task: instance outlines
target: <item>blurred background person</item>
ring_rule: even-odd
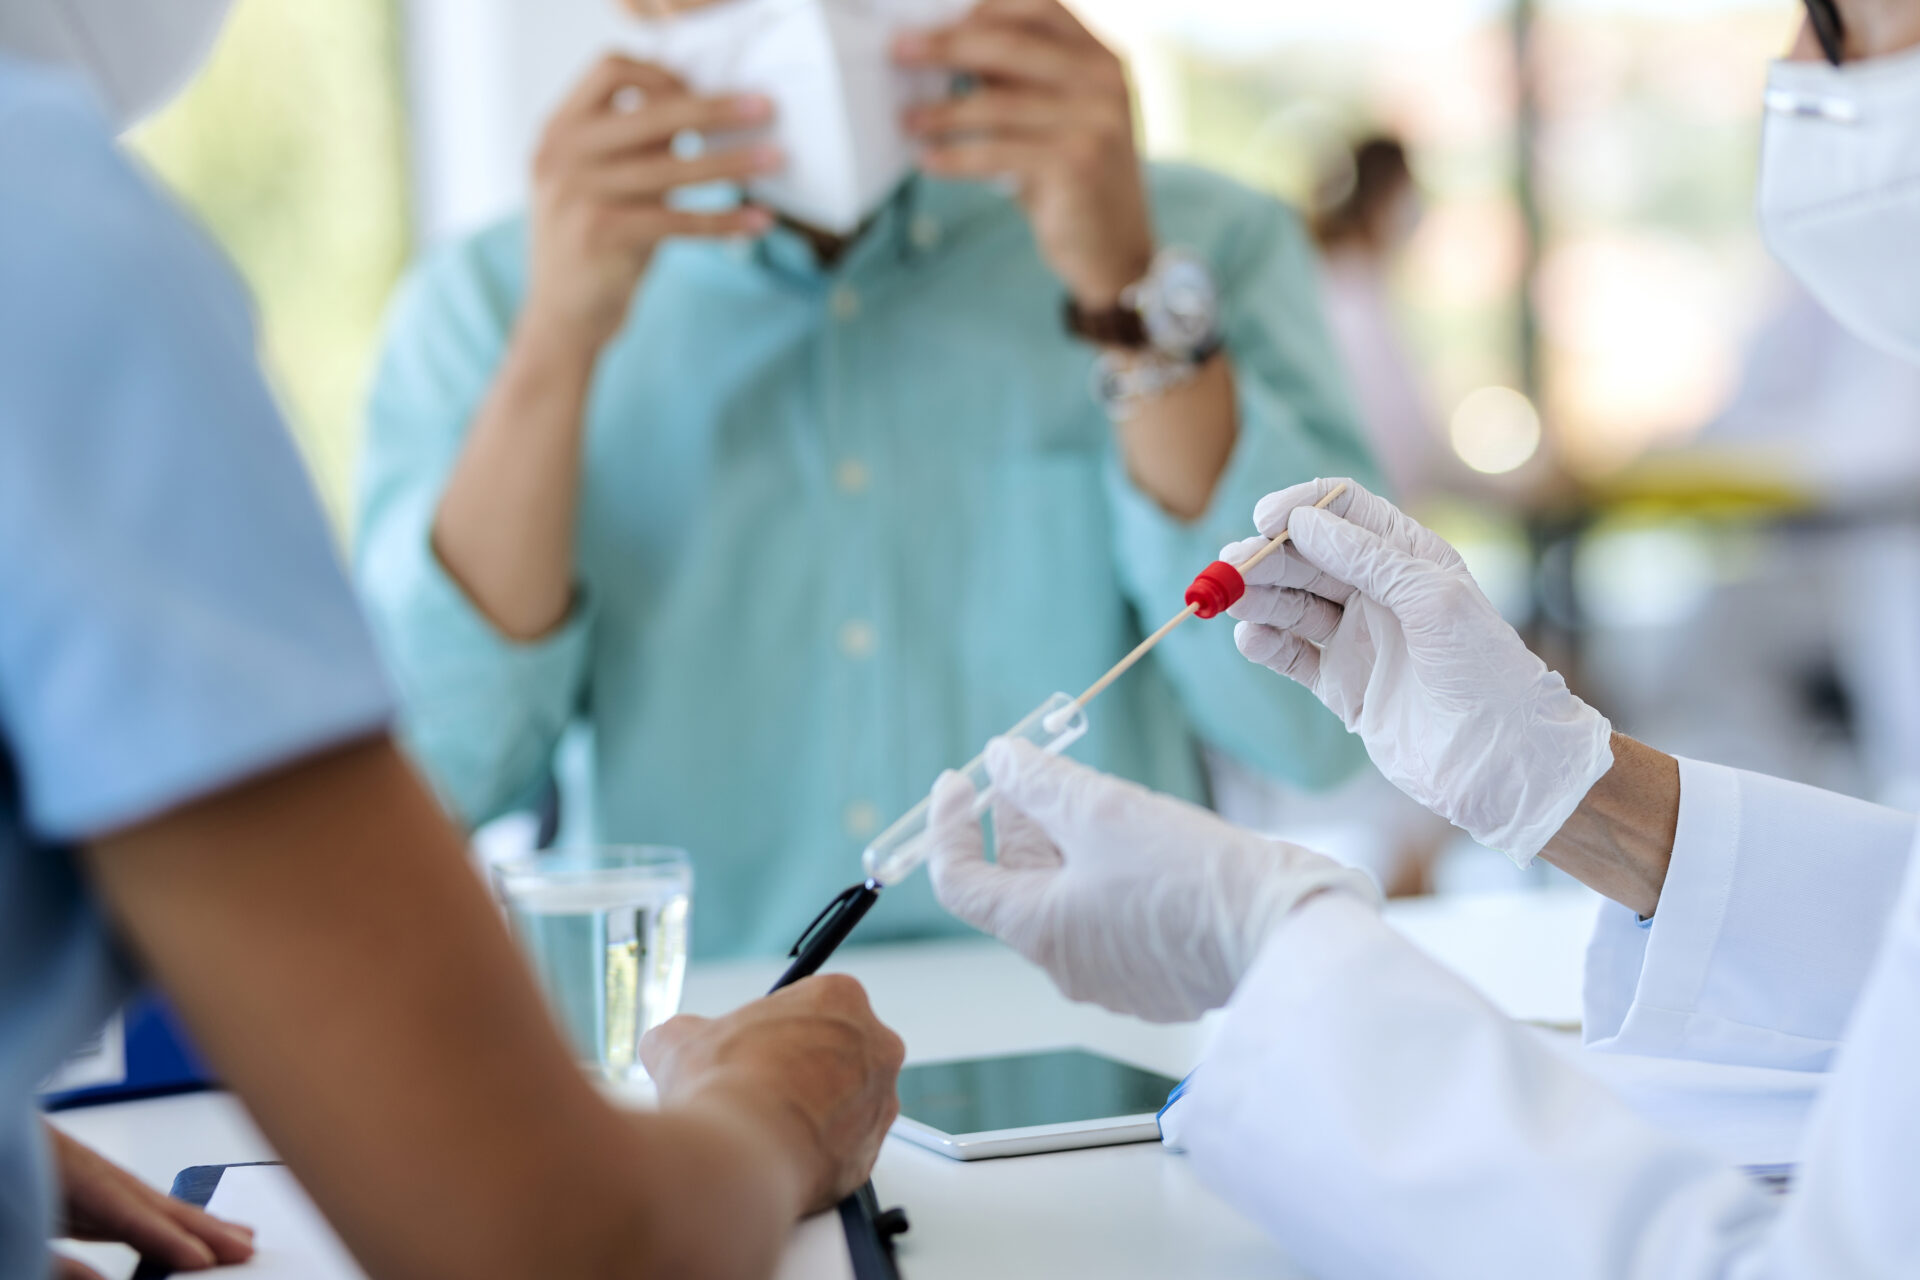
[[[617,40],[659,61],[609,55],[586,74],[544,127],[529,212],[457,241],[419,267],[396,301],[370,399],[359,527],[358,575],[402,687],[411,742],[447,801],[470,824],[509,810],[542,784],[570,723],[592,728],[591,822],[601,840],[672,843],[693,850],[700,882],[696,954],[772,952],[856,872],[859,849],[944,766],[967,758],[1054,689],[1080,689],[1179,603],[1193,575],[1245,529],[1254,499],[1287,481],[1370,465],[1317,308],[1308,239],[1282,205],[1205,171],[1141,165],[1123,65],[1056,0],[947,4],[944,27],[721,0],[659,15],[638,3]],[[1190,628],[1104,701],[1080,753],[1105,768],[1192,799],[1207,795],[1199,743],[1308,788],[1340,780],[1361,762],[1356,746],[1311,699],[1246,669],[1224,628]],[[862,934],[874,939],[955,929],[921,880],[889,894]],[[908,74],[972,90],[908,102],[873,92]],[[692,131],[716,140],[696,155],[674,143]],[[831,149],[850,130],[854,164]]]
[[[1330,329],[1359,406],[1361,422],[1380,468],[1400,502],[1416,505],[1434,488],[1437,471],[1450,460],[1419,368],[1406,344],[1389,280],[1397,262],[1424,218],[1424,206],[1403,142],[1376,134],[1339,153],[1316,193],[1311,226],[1319,250],[1322,295]]]

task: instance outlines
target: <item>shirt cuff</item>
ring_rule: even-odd
[[[1634,1041],[1637,1053],[1676,1055],[1688,1039],[1687,1027],[1711,967],[1735,877],[1741,838],[1740,774],[1735,770],[1691,761],[1680,758],[1681,796],[1674,848],[1655,917],[1645,926],[1626,908],[1618,908],[1619,919],[1603,919],[1602,928],[1616,932],[1629,924],[1642,943],[1641,960],[1617,1034]],[[1630,938],[1616,944],[1616,982],[1626,974],[1620,961],[1634,951]]]
[[[1672,857],[1656,915],[1644,925],[1624,907],[1604,910],[1589,953],[1587,1003],[1589,1043],[1603,1051],[1825,1071],[1878,949],[1895,888],[1913,838],[1911,817],[1791,783],[1681,759],[1681,808]]]
[[[420,701],[434,702],[434,689],[457,690],[464,704],[483,694],[521,696],[571,681],[587,656],[592,619],[591,601],[581,592],[560,627],[537,640],[525,643],[508,637],[484,615],[446,569],[431,544],[431,511],[426,511],[407,524],[417,532],[403,553],[364,556],[362,565],[370,597],[387,605],[375,611],[378,632],[406,693],[406,712],[413,713]]]

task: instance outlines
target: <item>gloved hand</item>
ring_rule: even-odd
[[[1339,480],[1317,480],[1267,496],[1257,506],[1254,522],[1266,537],[1229,547],[1221,558],[1237,562],[1286,529],[1293,541],[1249,573],[1246,596],[1228,611],[1239,620],[1235,639],[1243,655],[1303,684],[1361,737],[1376,767],[1405,793],[1523,866],[1528,865],[1612,765],[1611,726],[1535,656],[1482,593],[1451,546],[1390,504],[1348,480],[1348,490],[1324,511],[1311,509]]]
[[[949,771],[934,786],[929,823],[932,881],[940,901],[954,916],[996,936],[1046,970],[1067,996],[1156,1022],[1188,1021],[1226,1003],[1271,931],[1298,902],[1321,890],[1341,890],[1377,903],[1378,893],[1368,876],[1301,848],[1258,837],[1197,808],[1040,751],[1029,743],[1002,739],[989,745],[985,761],[996,790],[992,808],[997,862],[986,862],[981,824],[972,816],[973,788],[964,776]]]

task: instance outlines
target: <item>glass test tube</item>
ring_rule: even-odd
[[[862,859],[867,876],[888,888],[903,881],[929,857],[931,850],[925,838],[931,801],[925,798],[868,844]],[[1002,736],[1026,740],[1052,755],[1062,753],[1088,731],[1086,712],[1067,694],[1055,693]],[[991,800],[992,787],[982,753],[960,769],[976,790],[975,814],[984,812]]]

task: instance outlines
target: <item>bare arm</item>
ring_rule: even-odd
[[[455,835],[394,748],[379,740],[329,754],[98,842],[85,855],[88,869],[125,935],[180,1008],[195,1037],[370,1272],[390,1277],[749,1276],[768,1272],[789,1224],[823,1193],[821,1159],[792,1125],[793,1101],[737,1065],[680,1087],[676,1108],[653,1116],[618,1114],[594,1092],[566,1053]],[[828,1057],[865,1068],[891,1093],[883,1055],[848,1053],[842,1016]],[[764,1038],[741,1053],[779,1061]]]
[[[1139,401],[1116,431],[1127,470],[1136,485],[1172,516],[1191,521],[1205,515],[1238,438],[1237,398],[1231,358],[1223,353],[1214,358],[1190,381],[1161,395]]]
[[[1678,824],[1680,792],[1679,764],[1674,758],[1618,733],[1611,735],[1615,766],[1601,778],[1540,856],[1600,893],[1647,917],[1655,914],[1667,873]]]
[[[585,407],[599,346],[578,342],[528,316],[519,324],[500,372],[480,410],[434,517],[433,550],[462,590],[501,632],[519,641],[534,641],[560,627],[571,609],[575,584],[574,532],[577,514]]]

